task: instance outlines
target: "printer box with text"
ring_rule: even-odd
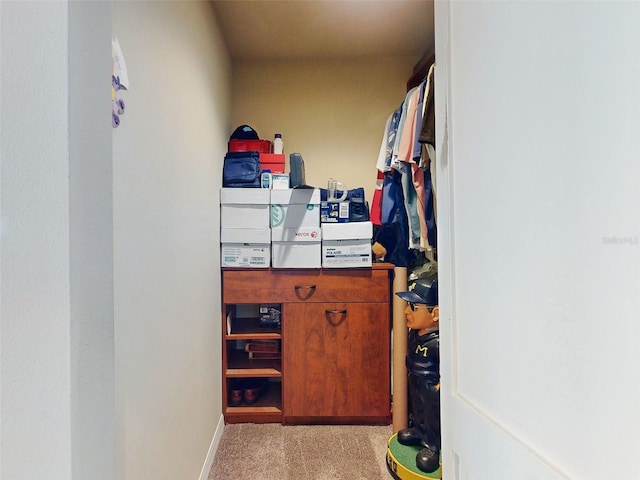
[[[277,268],[321,268],[321,229],[316,227],[286,228],[278,227],[272,229],[272,267]]]
[[[268,228],[221,228],[221,266],[229,267],[265,268],[270,266],[271,250],[271,230]]]
[[[370,267],[372,264],[371,242],[373,234],[373,227],[371,222],[352,222],[350,223],[330,223],[322,225],[322,266],[326,268]]]

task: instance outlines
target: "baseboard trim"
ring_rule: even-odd
[[[206,459],[202,468],[199,480],[208,480],[209,474],[211,470],[213,463],[221,438],[225,425],[224,420],[224,416],[221,414],[218,423],[212,439]]]

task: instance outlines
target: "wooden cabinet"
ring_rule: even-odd
[[[281,308],[282,330],[265,331],[251,318],[234,318],[230,331],[224,325],[223,360],[223,398],[225,419],[228,423],[253,422],[364,424],[390,422],[390,300],[392,265],[381,264],[367,269],[223,269],[223,311],[226,316],[234,313],[239,306],[275,304]],[[229,405],[230,387],[235,380],[246,378],[269,378],[268,393],[254,405]],[[275,339],[281,341],[281,360],[248,360],[241,343],[253,339]]]

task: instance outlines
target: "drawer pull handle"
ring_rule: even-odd
[[[325,310],[325,313],[328,323],[333,326],[338,326],[342,323],[343,323],[346,318],[347,314],[347,310],[346,309],[344,310]],[[338,321],[334,321],[334,316],[336,315],[340,315],[339,319]]]
[[[316,285],[296,285],[294,287],[296,294],[297,297],[303,300],[305,300],[309,298],[314,294],[316,289]],[[308,291],[305,296],[301,292],[301,290],[308,290]]]

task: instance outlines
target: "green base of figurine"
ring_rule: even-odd
[[[395,480],[414,480],[437,479],[442,478],[442,465],[435,471],[430,473],[423,472],[416,467],[416,454],[420,451],[422,447],[416,446],[407,446],[400,444],[397,440],[397,433],[389,438],[386,459],[389,472]]]

